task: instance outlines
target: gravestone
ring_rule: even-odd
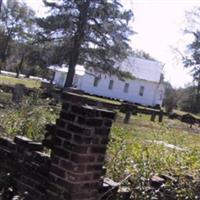
[[[158,118],[159,122],[161,122],[163,121],[163,110],[160,110],[159,115],[159,120]]]
[[[196,121],[196,118],[190,114],[189,113],[184,115],[183,114],[181,121],[186,123],[191,125],[190,126],[191,128],[193,124],[194,125]]]
[[[122,104],[121,110],[126,113],[125,114],[124,122],[125,124],[129,124],[130,120],[132,115],[136,115],[137,113],[137,106],[135,104],[129,103],[126,103]]]
[[[18,104],[21,103],[24,95],[25,89],[25,85],[21,84],[16,84],[13,90],[12,100],[13,102]]]
[[[154,110],[151,115],[151,119],[150,119],[153,123],[155,120],[156,116],[156,112]]]
[[[125,115],[124,122],[125,124],[129,124],[130,122],[131,117],[132,113],[131,111],[127,111]]]

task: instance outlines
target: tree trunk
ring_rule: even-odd
[[[9,31],[9,33],[7,37],[6,36],[6,40],[4,48],[0,62],[0,73],[1,75],[1,70],[2,70],[6,62],[8,52],[9,48],[9,43],[11,39],[12,29],[13,31],[12,27]]]
[[[25,57],[25,54],[22,55],[22,56],[19,64],[16,71],[16,78],[19,78],[19,75],[22,70],[23,65]]]
[[[5,60],[1,59],[0,62],[0,75],[1,73],[1,72],[5,65]]]
[[[80,53],[80,48],[85,36],[85,31],[87,23],[87,20],[90,3],[91,0],[87,0],[86,2],[79,6],[79,12],[80,12],[79,16],[79,20],[77,30],[74,36],[74,42],[73,46],[69,59],[67,78],[64,87],[66,88],[71,87],[73,83],[73,78],[75,74],[75,67],[77,63]]]
[[[200,78],[198,79],[197,88],[196,100],[195,104],[196,104],[195,108],[196,106],[196,110],[194,110],[198,113],[200,110]]]
[[[1,14],[2,5],[2,1],[4,0],[0,0],[0,12]]]

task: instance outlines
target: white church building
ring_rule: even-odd
[[[73,84],[76,88],[90,94],[110,98],[141,104],[147,106],[151,106],[162,105],[163,100],[164,96],[164,87],[162,82],[163,76],[163,64],[157,61],[149,60],[132,56],[130,56],[123,61],[123,62],[116,64],[116,67],[120,67],[121,70],[130,72],[134,78],[132,79],[128,79],[120,80],[117,76],[113,75],[106,74],[94,71],[92,68],[86,70],[83,66],[77,65],[75,74]],[[51,66],[50,69],[55,71],[53,83],[59,87],[63,87],[67,76],[68,68],[64,66],[61,67]]]

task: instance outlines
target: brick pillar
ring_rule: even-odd
[[[65,94],[63,102],[62,110],[56,124],[56,130],[54,136],[51,158],[50,181],[48,192],[53,199],[78,200],[97,200],[98,196],[98,192],[101,182],[101,178],[104,174],[103,166],[105,158],[106,147],[108,143],[110,130],[113,121],[115,117],[115,112],[104,110],[85,105],[84,98],[80,98],[79,96],[70,94]]]

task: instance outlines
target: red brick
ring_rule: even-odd
[[[95,161],[95,157],[90,155],[84,155],[76,154],[72,153],[71,156],[71,160],[76,163],[83,163],[94,162]]]
[[[110,128],[96,128],[95,130],[95,134],[104,136],[108,136],[110,132]]]
[[[101,112],[101,116],[104,118],[107,118],[113,120],[116,118],[116,113],[112,111],[107,111],[105,110]]]
[[[80,124],[85,124],[86,123],[86,119],[84,117],[80,117],[80,115],[77,119],[77,123]]]
[[[61,129],[57,129],[56,134],[58,136],[63,138],[67,140],[70,140],[72,138],[72,134],[70,133],[66,130]]]
[[[56,175],[64,178],[65,176],[65,170],[62,169],[54,165],[52,165],[51,168],[51,172]]]
[[[96,189],[100,187],[100,186],[99,182],[95,181],[96,182],[84,183],[81,187],[81,189],[85,190],[86,189]]]
[[[16,144],[13,142],[14,141],[9,138],[5,137],[0,137],[0,144],[1,148],[2,146],[7,148],[15,150],[16,148]]]
[[[90,136],[91,134],[91,129],[80,127],[79,125],[69,124],[68,123],[67,129],[72,132],[74,133],[83,134],[87,136]]]
[[[88,181],[93,179],[93,174],[89,173],[91,174],[86,174],[82,173],[84,174],[79,174],[68,172],[66,175],[67,179],[70,181],[77,182],[81,182]]]
[[[93,173],[93,178],[94,180],[98,180],[102,177],[102,173]]]
[[[86,144],[90,144],[92,140],[92,138],[90,137],[85,137],[78,135],[74,135],[73,140],[75,143],[80,144],[84,144],[82,145]]]
[[[60,162],[60,166],[66,170],[73,170],[73,166],[72,162],[71,162],[68,160],[61,160]]]
[[[58,188],[56,184],[53,184],[49,183],[48,186],[48,190],[49,190],[54,193],[56,194],[60,194],[62,192],[60,188]]]
[[[54,147],[55,146],[62,146],[63,140],[60,138],[56,136],[55,137],[53,140]]]
[[[67,160],[70,156],[70,152],[66,150],[56,147],[54,147],[53,150],[53,155],[59,156],[59,157],[63,158],[67,158]]]
[[[90,149],[91,153],[101,154],[105,154],[106,152],[106,146],[101,146],[103,147],[91,147],[91,151]]]
[[[92,140],[92,144],[99,144],[100,140],[99,138],[93,138]]]
[[[109,127],[113,126],[112,125],[112,120],[107,120],[109,119],[105,120],[104,121],[104,126]]]
[[[86,169],[85,165],[75,164],[73,164],[73,170],[72,171],[77,173],[81,173],[85,172],[85,167]]]
[[[88,165],[87,167],[87,171],[101,171],[102,169],[102,165]]]
[[[84,164],[75,163],[71,161],[65,160],[61,160],[60,163],[60,167],[61,167],[66,170],[77,173],[81,173],[85,172],[86,167],[85,166]]]
[[[57,119],[56,122],[56,124],[58,127],[65,128],[66,122],[65,121],[61,119]]]
[[[71,121],[71,122],[75,120],[76,116],[75,115],[70,113],[66,113],[62,111],[61,110],[60,117],[61,118],[64,120]]]
[[[66,180],[58,178],[56,180],[56,184],[61,187],[67,189],[69,186],[69,184]]]
[[[94,127],[100,127],[104,124],[103,123],[102,119],[94,119],[90,118],[92,119],[87,119],[86,124],[86,125]]]
[[[70,104],[65,102],[62,104],[62,110],[68,111],[70,107]]]
[[[86,146],[76,145],[66,141],[64,143],[64,148],[73,152],[84,154],[88,151],[88,146]]]
[[[97,158],[97,162],[100,162],[101,163],[105,161],[105,156],[103,155],[98,155]]]
[[[93,117],[97,116],[97,111],[91,107],[87,106],[82,106],[82,107],[75,105],[74,105],[71,107],[71,111],[75,114],[87,117]]]
[[[55,155],[54,153],[51,157],[51,163],[53,164],[57,164],[58,166],[60,159],[60,158],[56,156]]]

